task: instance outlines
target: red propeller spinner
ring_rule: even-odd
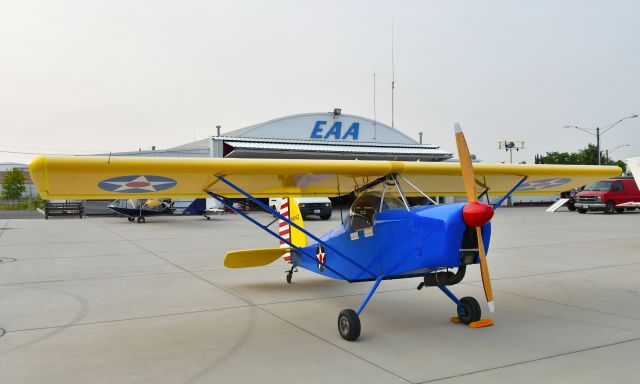
[[[489,222],[493,216],[494,212],[493,208],[489,205],[481,202],[470,202],[465,205],[462,210],[463,220],[467,226],[472,227],[480,227]]]

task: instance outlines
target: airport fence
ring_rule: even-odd
[[[4,199],[0,200],[0,219],[44,219],[44,214],[40,212],[44,208],[45,202],[38,196],[28,195],[18,199],[14,199],[8,200]]]

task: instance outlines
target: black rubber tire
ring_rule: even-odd
[[[360,335],[361,329],[361,325],[358,314],[354,310],[350,309],[345,309],[340,312],[338,319],[338,329],[341,337],[348,341],[353,341],[357,340]]]
[[[617,208],[616,207],[615,212],[620,213],[622,213],[626,210],[623,208]]]
[[[461,304],[458,308],[458,316],[463,324],[468,324],[480,320],[481,316],[481,309],[480,305],[476,299],[472,297],[464,297],[460,300]]]
[[[291,284],[292,280],[292,273],[287,272],[286,276],[286,280],[288,284]]]
[[[320,218],[323,220],[327,220],[331,218],[331,213],[330,213],[326,215],[320,215]]]
[[[612,201],[608,201],[605,206],[604,210],[604,214],[613,214],[615,211],[615,203]]]
[[[576,205],[570,204],[567,206],[569,211],[576,211],[577,208],[574,206]]]
[[[145,221],[145,217],[141,217],[143,216],[137,218],[137,220],[138,223],[145,223],[146,219]]]
[[[578,213],[582,214],[586,214],[588,210],[583,208],[579,208],[577,209]]]
[[[129,222],[131,222],[135,221],[135,218],[133,217],[129,217],[127,218]]]
[[[207,216],[205,216],[206,218],[206,220],[211,220],[211,217]]]

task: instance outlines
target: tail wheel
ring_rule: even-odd
[[[460,319],[462,323],[467,324],[480,320],[481,316],[481,308],[478,302],[475,298],[471,297],[463,297],[460,301],[461,303],[458,307],[457,312]]]
[[[604,209],[604,213],[607,214],[613,214],[615,211],[615,203],[612,201],[608,201]]]
[[[342,338],[349,341],[353,341],[357,340],[360,334],[361,330],[361,326],[358,314],[354,310],[350,309],[345,309],[340,312],[338,319],[338,329],[340,334]]]

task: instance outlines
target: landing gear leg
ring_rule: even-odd
[[[489,319],[481,319],[481,309],[480,305],[476,299],[472,297],[463,297],[462,299],[458,299],[445,285],[439,285],[438,288],[457,305],[457,312],[458,316],[450,319],[454,323],[462,323],[474,328],[478,328],[493,325],[493,320]]]
[[[351,309],[346,309],[341,311],[338,318],[338,329],[342,338],[348,341],[354,341],[359,338],[361,330],[361,324],[359,318],[359,314],[361,314],[378,287],[384,276],[379,276],[358,309],[357,312]]]
[[[292,280],[293,273],[298,271],[297,266],[293,265],[292,265],[290,269],[287,271],[285,271],[286,275],[286,279],[287,283],[291,284]]]

